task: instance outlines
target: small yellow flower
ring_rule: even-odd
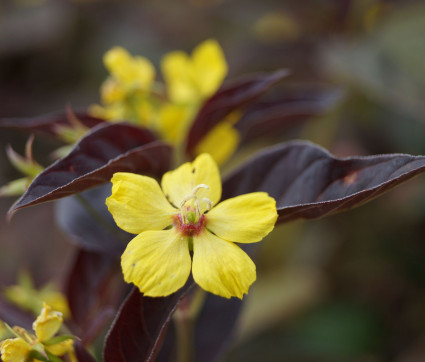
[[[2,342],[0,347],[1,357],[2,361],[7,362],[23,362],[27,360],[27,357],[31,349],[31,346],[21,338],[14,338],[12,339],[8,339]]]
[[[51,360],[55,357],[67,355],[71,362],[77,362],[74,350],[74,342],[71,336],[59,336],[55,337],[61,326],[63,321],[61,313],[53,310],[48,305],[44,304],[42,311],[33,324],[35,335],[20,327],[13,327],[13,333],[18,337],[4,340],[0,345],[1,359],[6,362],[22,362],[31,360],[38,361],[37,354],[46,360]]]
[[[228,298],[234,296],[242,298],[256,278],[255,265],[245,252],[234,243],[251,243],[261,241],[274,227],[277,217],[275,200],[262,191],[239,196],[218,203],[221,197],[221,181],[217,165],[209,154],[202,154],[192,163],[186,163],[175,170],[166,173],[161,181],[162,191],[157,181],[149,177],[128,173],[115,173],[112,179],[112,194],[105,202],[119,227],[133,234],[138,234],[128,245],[121,258],[121,263],[125,281],[134,284],[147,296],[166,296],[180,289],[186,282],[192,269],[193,276],[196,283],[209,292]],[[193,250],[193,259],[189,252]]]
[[[114,47],[105,54],[104,59],[104,64],[111,74],[113,78],[110,78],[109,83],[104,84],[104,91],[111,94],[107,96],[104,94],[104,100],[116,101],[120,97],[121,90],[118,88],[121,87],[125,90],[137,89],[147,91],[149,91],[154,80],[155,76],[155,69],[151,63],[147,58],[139,56],[132,57],[128,52],[128,51],[121,47]],[[113,80],[117,83],[112,84]]]
[[[70,312],[67,300],[64,294],[56,290],[53,284],[47,284],[40,289],[36,289],[29,273],[25,271],[21,271],[18,276],[17,285],[14,285],[4,288],[3,295],[7,300],[23,309],[28,310],[34,313],[34,315],[38,315],[43,307],[44,303],[48,304],[53,309],[61,313],[65,319],[70,316]]]
[[[40,314],[34,322],[33,325],[33,329],[35,332],[37,337],[40,342],[44,342],[50,340],[59,330],[63,322],[63,318],[62,313],[56,311],[52,311],[51,307],[45,304]]]
[[[185,52],[179,51],[171,52],[165,55],[161,63],[162,72],[168,89],[168,94],[171,101],[177,103],[185,103],[198,102],[203,100],[214,94],[221,84],[227,74],[228,70],[227,64],[222,50],[217,41],[210,39],[198,45],[193,51],[190,58]]]

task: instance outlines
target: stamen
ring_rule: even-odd
[[[212,209],[213,205],[213,203],[210,199],[206,198],[201,199],[208,205],[207,209],[208,211]]]
[[[182,219],[183,223],[187,223],[192,224],[196,222],[201,218],[202,214],[199,203],[199,200],[196,194],[200,189],[209,189],[209,186],[205,184],[199,184],[193,188],[191,194],[184,197],[180,204],[181,214]],[[208,198],[201,199],[208,204],[208,210],[212,209],[213,204]],[[187,202],[192,200],[191,206],[188,206],[186,210],[184,210],[184,207]]]

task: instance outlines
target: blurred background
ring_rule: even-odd
[[[148,57],[157,66],[162,55],[178,48],[189,52],[200,42],[209,38],[216,38],[223,48],[229,65],[229,78],[249,73],[287,68],[292,71],[284,87],[325,87],[337,90],[342,95],[330,110],[268,143],[297,138],[308,139],[323,146],[339,156],[397,153],[425,154],[425,2],[418,0],[306,0],[297,2],[288,0],[148,0],[144,1],[60,0],[0,0],[0,117],[31,117],[64,109],[68,105],[80,110],[99,102],[99,86],[107,75],[101,56],[114,45],[121,45],[132,53]],[[226,361],[384,361],[417,362],[425,360],[425,177],[420,176],[362,207],[320,220],[292,222],[281,226],[264,242],[257,256],[258,277],[245,304],[234,340],[227,354]],[[0,205],[0,288],[15,283],[19,270],[28,269],[38,287],[52,281],[60,285],[74,247],[54,224],[54,204],[46,204],[20,211],[9,224],[4,217],[15,198],[2,198]],[[0,133],[0,186],[20,176],[7,160],[5,149],[8,144],[22,154],[28,134],[2,129]],[[34,144],[35,157],[44,167],[50,163],[49,152],[58,144],[49,138],[37,137]]]

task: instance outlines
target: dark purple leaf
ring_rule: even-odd
[[[106,338],[104,348],[104,362],[146,361],[155,361],[156,356],[162,344],[163,339],[169,323],[174,312],[177,307],[180,300],[184,295],[188,289],[182,289],[175,293],[167,297],[161,298],[152,298],[143,296],[135,286],[132,291],[122,305],[114,322]]]
[[[225,181],[223,187],[223,199],[246,193],[257,191],[263,191],[267,192],[276,199],[280,222],[301,218],[311,219],[321,217],[329,213],[349,209],[373,199],[388,190],[420,173],[425,172],[425,157],[402,154],[392,154],[362,157],[336,158],[322,148],[308,142],[294,141],[272,147],[258,154],[235,171]]]
[[[80,249],[77,251],[67,278],[65,288],[65,293],[67,297],[71,312],[74,329],[84,344],[89,344],[97,335],[105,325],[106,323],[111,321],[114,310],[118,306],[126,288],[122,278],[118,260],[107,255]]]
[[[71,125],[70,117],[75,117],[81,123],[88,128],[91,128],[101,123],[105,122],[104,120],[91,116],[85,112],[81,112],[71,113],[62,111],[35,117],[27,118],[6,118],[0,119],[0,128],[10,128],[31,131],[31,132],[36,131],[46,133],[52,135],[57,135],[57,126],[60,125]]]
[[[74,342],[74,348],[76,357],[78,362],[96,362],[95,358],[91,356],[91,355],[82,345],[80,341],[76,340]]]
[[[228,115],[234,111],[248,105],[264,94],[271,87],[279,82],[290,73],[286,70],[280,70],[270,74],[256,74],[247,76],[236,81],[230,84],[225,85],[216,92],[212,97],[208,99],[200,110],[189,131],[187,138],[187,142],[186,149],[189,154],[192,154],[197,144],[211,129]]]
[[[161,175],[168,169],[171,157],[171,148],[163,142],[156,141],[154,137],[148,130],[122,123],[118,124],[99,125],[94,128],[75,145],[69,155],[55,162],[36,177],[22,196],[12,207],[9,211],[9,217],[17,210],[25,207],[57,199],[80,192],[110,180],[114,172],[121,171],[157,175]]]
[[[272,100],[259,102],[248,108],[240,120],[235,126],[241,135],[241,142],[246,142],[264,136],[278,136],[283,132],[307,120],[324,112],[334,105],[341,96],[341,92],[334,90],[319,90],[313,88],[309,89],[287,89],[279,92],[279,98]]]
[[[86,250],[109,254],[118,258],[122,253],[127,243],[134,235],[128,234],[117,226],[107,208],[105,202],[106,198],[111,195],[111,186],[109,183],[86,191],[78,195],[57,200],[55,211],[55,217],[61,229],[69,236],[71,241],[75,242],[80,247]]]
[[[31,329],[34,318],[30,313],[26,312],[19,308],[4,301],[3,298],[0,298],[0,320],[5,322],[12,327],[16,325],[24,328]]]

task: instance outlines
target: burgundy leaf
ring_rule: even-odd
[[[76,333],[81,339],[83,344],[89,344],[98,334],[107,322],[111,321],[114,307],[117,308],[123,295],[126,286],[122,280],[118,259],[107,255],[81,249],[77,251],[75,256],[66,281],[65,290],[71,312],[72,320]]]
[[[171,147],[163,143],[155,140],[154,136],[147,130],[126,124],[116,124],[100,125],[95,127],[73,147],[72,151],[65,157],[57,161],[47,168],[36,177],[22,196],[12,207],[9,211],[9,217],[17,210],[25,207],[61,198],[109,181],[114,173],[120,171],[149,174],[158,176],[168,169],[171,156]]]
[[[169,323],[174,312],[177,307],[180,300],[189,289],[182,289],[175,293],[167,297],[161,298],[152,298],[143,296],[135,286],[132,291],[122,305],[114,322],[106,338],[104,348],[104,362],[149,361],[155,361],[156,356],[159,351]]]
[[[313,88],[297,90],[289,89],[279,92],[279,98],[267,101],[261,101],[246,110],[243,116],[235,127],[241,135],[241,142],[245,142],[253,140],[263,136],[278,136],[283,132],[298,125],[307,120],[324,112],[334,105],[341,95],[340,91],[334,90],[318,90]]]
[[[256,74],[244,77],[230,84],[225,85],[215,93],[212,97],[208,99],[200,110],[189,131],[186,148],[188,153],[192,154],[199,141],[217,124],[232,112],[248,105],[255,101],[259,97],[265,93],[269,88],[276,84],[290,73],[286,70],[280,70],[270,74]]]
[[[108,183],[83,192],[75,197],[69,197],[58,200],[55,204],[55,218],[62,230],[69,236],[70,240],[83,249],[109,255],[118,258],[123,252],[125,247],[134,235],[125,232],[117,226],[111,214],[108,210],[105,203],[106,198],[111,195],[111,185]]]
[[[258,154],[235,171],[225,181],[223,187],[223,199],[246,193],[257,191],[263,191],[267,192],[276,199],[280,222],[301,218],[311,219],[321,217],[329,213],[349,209],[372,199],[401,183],[425,171],[425,157],[402,154],[392,154],[363,157],[336,158],[322,148],[309,142],[293,141],[272,147]]]
[[[83,347],[80,341],[76,340],[74,342],[75,355],[77,359],[78,362],[96,362],[95,358]]]
[[[9,128],[32,131],[37,131],[53,135],[57,135],[57,125],[72,125],[70,121],[71,116],[76,118],[81,123],[87,127],[91,128],[101,123],[105,122],[104,120],[91,116],[85,112],[81,112],[71,113],[62,111],[31,118],[6,118],[0,119],[0,128]]]
[[[4,301],[3,298],[0,298],[0,320],[7,323],[11,326],[19,326],[25,328],[30,329],[34,319],[30,312],[26,312],[16,306],[15,306]]]

